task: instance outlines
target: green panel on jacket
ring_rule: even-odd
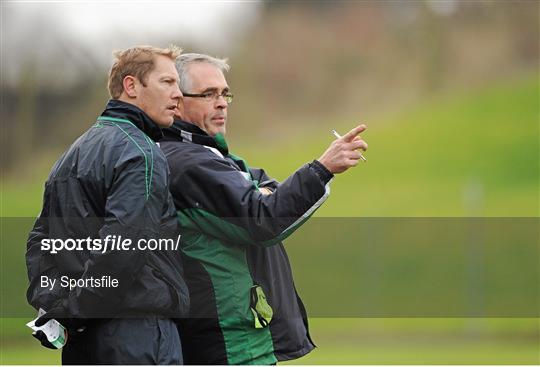
[[[187,255],[200,261],[210,276],[212,280],[220,327],[223,333],[225,342],[228,362],[232,364],[251,364],[264,365],[277,363],[274,353],[272,338],[268,327],[264,328],[255,328],[255,320],[250,308],[250,290],[253,285],[253,281],[247,264],[245,247],[238,245],[233,245],[197,232],[186,230],[183,235],[182,251]],[[180,222],[186,224],[187,220],[179,214]]]

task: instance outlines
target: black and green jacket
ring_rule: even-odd
[[[302,167],[281,183],[269,178],[262,169],[250,169],[242,159],[230,153],[222,136],[211,137],[195,125],[177,120],[172,127],[164,131],[165,136],[160,145],[166,155],[171,172],[171,191],[177,209],[182,231],[185,276],[191,298],[190,317],[182,321],[180,328],[184,357],[186,364],[268,364],[301,357],[315,348],[309,336],[305,309],[295,289],[288,257],[281,242],[309,218],[328,196],[332,175],[317,160]],[[272,194],[264,195],[258,188],[271,189]]]

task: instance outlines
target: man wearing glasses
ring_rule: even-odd
[[[234,99],[223,73],[230,69],[226,61],[199,54],[182,54],[177,61],[181,91],[184,97],[172,127],[164,131],[165,137],[161,144],[171,170],[171,190],[182,229],[185,278],[189,288],[191,301],[190,316],[182,321],[180,330],[186,364],[273,364],[279,361],[298,358],[310,352],[314,347],[309,335],[305,309],[295,289],[287,255],[281,242],[309,218],[328,196],[330,182],[334,174],[343,172],[358,163],[361,154],[356,149],[367,149],[367,144],[356,136],[366,128],[360,125],[341,138],[335,140],[319,159],[303,166],[281,183],[269,177],[262,169],[250,168],[244,160],[230,152],[225,139],[228,106]]]

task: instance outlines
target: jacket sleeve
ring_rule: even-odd
[[[56,287],[52,289],[41,287],[41,276],[46,276],[47,278],[56,280],[56,284],[59,284],[60,275],[54,258],[51,254],[41,250],[41,241],[50,237],[49,233],[48,212],[49,204],[47,200],[48,196],[48,187],[46,186],[45,190],[43,208],[34,225],[33,229],[30,231],[27,242],[26,262],[29,281],[30,283],[27,292],[27,301],[36,309],[43,308],[47,310],[51,309],[54,305],[61,297],[61,287]]]
[[[277,187],[280,183],[278,181],[268,176],[264,170],[260,168],[249,168],[252,179],[257,182],[256,183],[259,188],[266,188],[273,192]]]
[[[269,180],[274,188],[271,195],[263,195],[252,180],[229,164],[225,159],[209,157],[196,160],[196,164],[181,156],[179,152],[170,152],[168,156],[171,172],[171,189],[178,211],[180,223],[183,229],[196,231],[233,243],[269,246],[280,242],[300,226],[326,199],[329,193],[330,176],[321,177],[314,166],[318,163],[311,163],[303,166],[281,183]],[[175,164],[184,165],[185,169],[176,169]],[[265,175],[258,178],[269,177]]]

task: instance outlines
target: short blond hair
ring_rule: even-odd
[[[176,61],[182,51],[179,47],[172,45],[167,48],[160,48],[149,46],[137,46],[129,48],[125,50],[113,52],[115,59],[110,71],[108,81],[108,88],[110,96],[114,99],[118,99],[121,95],[123,91],[123,81],[126,76],[130,75],[135,77],[145,86],[147,76],[155,68],[155,56],[159,55],[169,57],[172,61]]]

